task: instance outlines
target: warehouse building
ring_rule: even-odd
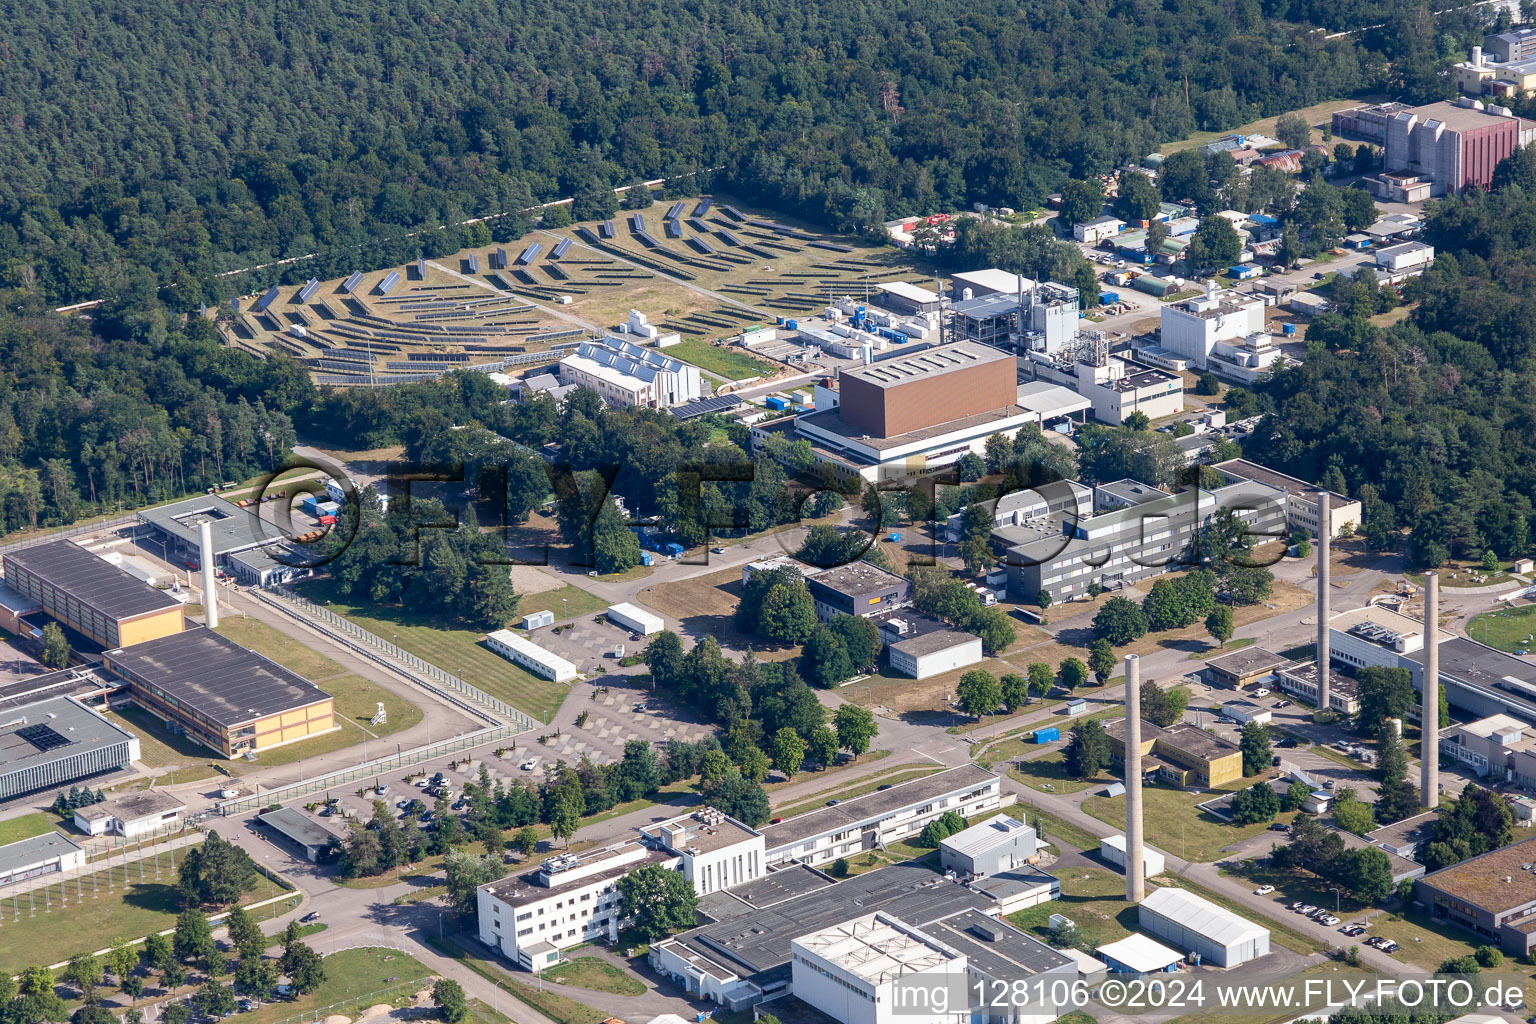
[[[173,635],[104,653],[104,668],[126,681],[133,701],[183,731],[188,736],[228,757],[244,756],[336,730],[332,698],[305,679],[270,660],[202,626]]]
[[[1536,861],[1536,839],[1515,843],[1425,875],[1415,881],[1414,902],[1425,907],[1434,921],[1459,927],[1500,948],[1508,956],[1526,956],[1536,949],[1536,873],[1526,866]]]
[[[1133,933],[1123,939],[1100,946],[1095,954],[1106,963],[1110,972],[1115,973],[1148,974],[1175,971],[1183,955],[1142,934]]]
[[[944,839],[940,842],[941,862],[944,869],[961,875],[991,876],[1033,864],[1039,857],[1039,842],[1034,828],[1008,815],[1000,815],[967,828]]]
[[[705,396],[707,392],[699,368],[622,338],[611,337],[598,341],[582,341],[571,354],[560,360],[561,379],[565,384],[588,387],[612,405],[660,409],[688,404]]]
[[[1202,961],[1226,968],[1235,967],[1268,954],[1270,950],[1270,931],[1187,890],[1174,887],[1162,887],[1148,894],[1138,907],[1138,922],[1141,928],[1173,946],[1199,956]]]
[[[1144,720],[1141,724],[1141,763],[1144,771],[1180,786],[1210,788],[1222,786],[1242,778],[1242,759],[1238,745],[1191,724],[1180,722],[1165,728]],[[1112,762],[1123,764],[1126,721],[1122,718],[1109,722],[1104,728],[1110,740]]]
[[[920,680],[981,662],[984,656],[980,637],[963,631],[945,628],[938,628],[905,638],[889,645],[887,650],[891,671]]]
[[[822,864],[920,833],[924,826],[951,810],[967,818],[999,808],[1002,788],[999,777],[977,765],[967,764],[859,797],[855,797],[763,827],[769,867],[795,862],[810,865]]]
[[[940,295],[928,289],[903,282],[896,281],[876,285],[874,300],[878,305],[904,315],[910,315],[939,312],[941,305]]]
[[[59,696],[7,708],[0,729],[0,800],[70,784],[79,780],[129,767],[141,755],[138,736],[112,723],[70,696]]]
[[[101,802],[74,809],[74,821],[77,828],[91,836],[114,834],[129,838],[173,831],[180,828],[187,804],[162,790],[140,790],[111,796]]]
[[[1242,726],[1251,723],[1266,725],[1272,720],[1273,714],[1270,709],[1250,701],[1243,700],[1225,701],[1221,706],[1221,714]]]
[[[807,578],[806,583],[813,599],[818,619],[826,623],[841,614],[869,617],[909,605],[911,597],[911,583],[903,578],[863,560],[829,569]]]
[[[1442,101],[1397,112],[1387,123],[1384,144],[1384,176],[1366,178],[1365,183],[1380,195],[1383,191],[1383,180],[1393,175],[1413,175],[1428,181],[1432,196],[1458,193],[1470,187],[1488,188],[1498,162],[1536,138],[1536,124],[1512,115],[1506,107],[1486,106],[1468,96],[1453,103]]]
[[[954,948],[885,913],[876,912],[795,938],[792,942],[792,983],[795,996],[841,1024],[891,1024],[894,1020],[916,1024],[951,1024],[954,1014],[938,1010],[936,1001],[927,1007],[902,1009],[897,986],[917,986],[948,990],[968,987],[966,956]]]
[[[664,619],[631,603],[621,603],[608,607],[606,617],[609,622],[642,636],[649,636],[662,631],[665,627]]]
[[[118,567],[65,539],[5,553],[4,562],[7,584],[24,597],[38,603],[45,614],[104,648],[126,646],[180,632],[184,626],[183,609],[177,601]]]
[[[499,629],[486,635],[486,645],[497,653],[538,676],[557,682],[570,682],[577,678],[578,672],[575,665],[562,657],[507,629]]]
[[[43,875],[68,872],[82,868],[86,862],[84,850],[70,838],[58,832],[49,832],[0,847],[0,888]]]

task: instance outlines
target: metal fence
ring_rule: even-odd
[[[0,554],[23,550],[35,546],[88,533],[92,533],[114,529],[138,522],[138,517],[134,513],[115,517],[105,520],[95,521],[49,532],[45,535],[31,538],[0,547]]]
[[[520,728],[500,724],[483,730],[390,755],[298,782],[265,790],[257,794],[224,801],[217,805],[218,812],[224,816],[239,814],[373,777],[383,772],[414,765],[448,754],[469,750],[500,739],[509,739],[519,734]]]
[[[498,719],[515,727],[517,732],[536,728],[541,724],[527,714],[497,698],[365,629],[350,620],[287,589],[279,587],[252,591],[257,598],[297,618],[311,622],[357,653],[405,672],[427,689],[483,718],[490,712]],[[479,707],[473,707],[460,698],[466,698]]]

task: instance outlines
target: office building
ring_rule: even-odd
[[[1186,889],[1166,886],[1149,894],[1138,906],[1138,923],[1142,929],[1178,948],[1197,954],[1203,962],[1226,968],[1235,967],[1268,954],[1270,950],[1270,931]]]
[[[1316,707],[1319,701],[1318,684],[1318,668],[1314,659],[1282,666],[1277,672],[1276,685],[1281,692],[1300,701]],[[1341,714],[1353,715],[1359,712],[1359,689],[1355,679],[1329,668],[1329,708]]]
[[[1536,57],[1536,28],[1528,26],[1514,28],[1504,33],[1485,35],[1482,47],[1486,58],[1503,63],[1529,60]]]
[[[140,756],[139,738],[69,696],[57,696],[6,708],[5,723],[0,725],[0,801],[34,792],[66,786],[80,780],[127,768]]]
[[[1458,193],[1469,187],[1488,188],[1497,163],[1536,137],[1536,125],[1512,115],[1505,107],[1487,106],[1466,96],[1454,103],[1442,101],[1401,111],[1388,122],[1384,148],[1384,177],[1395,174],[1420,177],[1430,183],[1430,196]],[[1369,178],[1365,182],[1380,191],[1375,179]]]
[[[201,495],[165,505],[138,511],[137,518],[164,547],[163,554],[168,562],[200,565],[200,524],[205,521],[210,523],[215,554],[220,561],[229,555],[279,543],[286,537],[275,523],[264,521],[256,512],[216,495]]]
[[[1536,839],[1515,843],[1418,878],[1414,886],[1414,901],[1424,906],[1434,922],[1452,924],[1481,938],[1479,942],[1497,946],[1508,956],[1526,956],[1536,949],[1536,872],[1529,867],[1536,859]]]
[[[949,810],[968,818],[1000,807],[1001,786],[999,777],[977,765],[967,764],[859,797],[855,797],[763,827],[769,867],[795,862],[815,866],[879,847],[883,844],[918,834],[926,825]]]
[[[1277,669],[1290,663],[1287,658],[1261,647],[1250,647],[1208,660],[1205,667],[1206,680],[1211,684],[1240,690],[1274,681]]]
[[[814,602],[818,619],[826,623],[841,614],[869,617],[909,605],[911,598],[911,583],[903,578],[863,560],[825,570],[807,578],[806,583]]]
[[[1286,493],[1287,523],[1291,531],[1305,530],[1313,537],[1319,536],[1322,528],[1316,485],[1243,459],[1234,459],[1214,464],[1213,468],[1229,480],[1248,480],[1277,489]],[[1362,520],[1362,509],[1359,501],[1331,491],[1328,495],[1328,510],[1327,525],[1331,537],[1336,537],[1346,525],[1358,527]]]
[[[846,370],[839,375],[839,407],[800,415],[793,426],[798,437],[810,441],[817,461],[842,478],[859,477],[870,482],[908,477],[951,465],[968,452],[983,453],[986,438],[997,432],[1011,438],[1024,424],[1039,424],[1040,414],[1019,404],[1014,359],[1002,351],[966,340]],[[767,437],[757,430],[754,440]]]
[[[1090,516],[1094,510],[1094,490],[1071,479],[1043,483],[1035,487],[1008,492],[986,502],[992,509],[993,529],[1024,525],[1060,512],[1074,518]],[[952,543],[961,540],[961,528],[966,512],[962,510],[949,516],[945,521],[945,539]]]
[[[1039,859],[1039,842],[1034,828],[1008,815],[999,815],[954,834],[939,842],[943,869],[960,875],[989,876],[1028,867]]]
[[[480,939],[521,967],[538,972],[559,961],[561,950],[586,942],[615,939],[626,918],[617,881],[636,869],[653,864],[682,872],[701,896],[760,879],[766,870],[762,834],[707,806],[698,811],[643,828],[641,838],[578,854],[560,854],[544,860],[539,868],[480,887],[478,894]]]
[[[332,697],[292,671],[201,626],[183,632],[104,653],[104,669],[127,682],[133,701],[211,749],[227,757],[243,756],[337,730]]]
[[[1207,788],[1219,787],[1242,778],[1242,758],[1238,745],[1191,724],[1179,722],[1165,728],[1142,720],[1140,752],[1144,774],[1155,774],[1179,786]],[[1104,728],[1110,740],[1112,762],[1124,763],[1126,720],[1118,719],[1109,722]]]
[[[1536,722],[1536,666],[1524,659],[1459,636],[1441,642],[1438,649],[1440,684],[1446,695],[1447,702],[1475,716],[1482,717],[1500,714],[1508,714],[1526,721]],[[1399,664],[1410,671],[1416,689],[1421,688],[1425,651],[1421,648],[1401,656]]]
[[[1075,520],[1060,512],[1025,525],[1000,528],[993,533],[993,546],[1001,549],[1008,574],[1008,594],[1016,600],[1032,600],[1043,590],[1059,602],[1086,592],[1095,583],[1103,586],[1150,577],[1188,564],[1198,531],[1212,524],[1219,509],[1228,508],[1245,526],[1252,539],[1285,535],[1286,494],[1258,482],[1242,481],[1213,490],[1193,489]]]
[[[1425,640],[1423,622],[1386,607],[1369,605],[1362,608],[1339,613],[1330,619],[1329,646],[1331,659],[1356,669],[1364,667],[1402,668],[1402,656],[1423,650]],[[1441,630],[1438,635],[1442,643],[1453,638],[1452,634]]]
[[[1163,306],[1161,314],[1160,350],[1187,361],[1191,369],[1207,370],[1245,384],[1251,383],[1272,369],[1279,354],[1265,325],[1265,304],[1258,296],[1232,291],[1221,291],[1212,280],[1203,295]]]
[[[28,600],[36,602],[47,615],[101,647],[116,647],[139,643],[182,631],[184,620],[182,606],[170,596],[68,540],[59,540],[6,553],[3,558],[7,585]]]
[[[182,800],[161,790],[151,789],[112,795],[103,801],[74,809],[74,824],[89,836],[112,834],[132,838],[177,830],[181,827],[186,805]]]
[[[1074,240],[1085,244],[1096,245],[1123,232],[1126,227],[1125,222],[1111,215],[1103,215],[1088,221],[1075,223],[1073,227]]]
[[[575,665],[564,658],[507,629],[498,629],[486,635],[487,647],[537,676],[557,682],[571,682],[579,676]]]
[[[914,1024],[954,1024],[957,1015],[946,1004],[941,1011],[937,1002],[926,1008],[902,1008],[896,990],[898,985],[935,987],[950,990],[967,987],[967,960],[964,954],[890,915],[877,912],[804,935],[791,942],[793,994],[841,1024],[894,1024],[899,1021]]]
[[[1439,749],[1469,767],[1480,776],[1492,776],[1495,780],[1514,783],[1526,788],[1536,787],[1536,732],[1531,724],[1506,714],[1498,714],[1467,723],[1455,724],[1442,730]]]
[[[563,384],[587,387],[612,405],[660,409],[689,403],[704,397],[705,391],[699,368],[621,337],[610,336],[598,341],[584,341],[570,354],[560,360],[560,373]]]
[[[84,850],[67,836],[53,830],[41,835],[0,846],[0,887],[6,887],[25,880],[45,875],[75,871],[84,867],[86,860]]]

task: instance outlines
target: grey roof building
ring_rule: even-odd
[[[59,696],[8,709],[0,728],[0,800],[68,784],[89,777],[126,768],[139,757],[139,740],[134,734],[110,722],[72,697]]]
[[[301,849],[309,861],[317,862],[334,838],[338,838],[335,834],[297,808],[286,807],[260,814],[255,822]]]
[[[264,522],[256,513],[216,495],[203,495],[140,511],[137,516],[141,522],[150,527],[167,543],[169,552],[178,557],[197,553],[199,543],[199,524],[205,520],[211,523],[214,550],[218,557],[282,541],[284,534],[276,524]]]
[[[49,832],[0,847],[0,885],[7,885],[37,876],[78,868],[85,862],[83,849],[70,838],[56,831]]]
[[[838,614],[850,614],[865,617],[907,605],[910,601],[911,584],[905,579],[863,560],[832,568],[808,578],[806,582],[814,601],[818,617],[826,622]]]

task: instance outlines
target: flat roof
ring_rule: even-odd
[[[897,650],[914,657],[919,657],[948,650],[965,645],[973,641],[979,642],[979,637],[974,634],[953,629],[939,629],[913,636],[890,645],[892,650]]]
[[[1015,358],[1000,350],[971,341],[962,341],[927,349],[912,355],[889,359],[843,371],[843,376],[857,379],[881,388],[893,387],[924,379],[930,379],[959,370]]]
[[[183,811],[187,806],[184,801],[162,790],[149,789],[109,796],[105,801],[75,809],[74,813],[89,821],[107,818],[115,818],[127,822],[163,815],[175,811]]]
[[[836,435],[846,442],[881,451],[927,440],[967,429],[992,425],[1017,416],[1035,416],[1036,414],[1020,405],[1015,404],[907,432],[882,437],[868,434],[866,429],[849,424],[841,418],[839,407],[799,416],[796,422]]]
[[[954,302],[950,308],[955,315],[975,320],[987,320],[1018,313],[1020,306],[1018,296],[1007,292],[993,292]]]
[[[1165,886],[1147,894],[1137,913],[1148,911],[1174,921],[1205,938],[1224,946],[1270,935],[1268,929],[1236,914],[1188,890],[1170,886]]]
[[[1281,674],[1314,686],[1318,684],[1318,674],[1315,659],[1284,666],[1279,670]],[[1344,675],[1338,670],[1330,667],[1328,679],[1331,694],[1340,694],[1350,697],[1357,697],[1359,692],[1358,682],[1352,677]]]
[[[1028,410],[1038,413],[1042,418],[1066,415],[1092,408],[1092,402],[1075,391],[1060,385],[1038,380],[1017,385],[1017,403]]]
[[[1519,119],[1502,117],[1468,106],[1464,107],[1450,101],[1439,101],[1401,111],[1397,116],[1416,116],[1420,121],[1437,120],[1452,130],[1466,131],[1508,121],[1519,125]]]
[[[1133,933],[1124,939],[1101,945],[1095,953],[1101,958],[1111,958],[1138,973],[1151,973],[1159,971],[1181,960],[1183,955],[1140,933]]]
[[[1380,605],[1368,605],[1357,609],[1341,612],[1333,616],[1329,621],[1330,629],[1348,633],[1351,628],[1364,624],[1374,625],[1405,637],[1422,637],[1424,630],[1423,620]],[[1442,629],[1437,631],[1442,642],[1453,639],[1455,635]],[[1375,642],[1362,635],[1359,639]]]
[[[1463,861],[1450,867],[1423,876],[1421,881],[1449,895],[1485,910],[1496,913],[1536,901],[1536,873],[1522,866],[1536,862],[1536,839],[1527,839]]]
[[[262,521],[258,514],[216,495],[202,495],[158,507],[140,510],[137,514],[140,520],[175,538],[188,547],[196,549],[199,543],[199,524],[205,520],[211,522],[213,547],[218,556],[284,540],[286,534],[275,524]]]
[[[268,811],[257,816],[257,822],[278,832],[300,846],[323,848],[337,835],[298,808],[284,807],[274,811]]]
[[[315,704],[331,698],[325,692],[292,671],[202,626],[106,653],[109,665],[164,693],[183,706],[226,728]]]
[[[51,831],[43,834],[9,844],[0,847],[0,874],[6,874],[78,852],[82,848],[67,836],[55,831]]]
[[[857,917],[842,923],[807,934],[794,941],[802,948],[843,969],[857,978],[878,986],[908,975],[937,969],[960,957],[958,952],[938,943],[918,929],[880,912]]]
[[[837,806],[823,807],[762,828],[769,852],[788,847],[826,832],[839,831],[860,823],[879,819],[908,806],[922,804],[947,793],[972,789],[978,786],[997,781],[999,777],[975,764],[967,764],[894,786],[888,790],[874,792],[840,802]]]
[[[5,553],[4,560],[8,567],[14,564],[31,572],[109,618],[121,620],[180,607],[177,601],[122,569],[68,540],[60,540]]]
[[[925,927],[925,931],[936,939],[966,955],[968,966],[994,979],[1006,978],[1010,981],[1061,968],[1073,962],[1068,957],[1010,924],[973,909],[940,920]]]
[[[972,888],[984,893],[1001,904],[1015,896],[1035,892],[1043,888],[1048,888],[1058,883],[1056,877],[1046,872],[1026,867],[970,880],[967,884]]]
[[[930,869],[913,864],[900,864],[871,871],[762,909],[758,909],[724,920],[711,922],[677,936],[674,941],[714,961],[738,965],[741,974],[754,975],[789,964],[791,957],[790,943],[801,936],[848,921],[851,914],[884,912],[917,928],[971,908],[986,911],[995,904],[991,898],[945,878]]]
[[[1228,674],[1239,677],[1270,672],[1290,663],[1288,659],[1277,653],[1261,647],[1251,647],[1207,660],[1207,666]]]
[[[1214,464],[1213,468],[1232,476],[1265,484],[1306,500],[1314,501],[1318,486],[1244,459],[1234,459]],[[1354,503],[1349,497],[1329,491],[1330,508],[1335,509]]]
[[[1012,842],[1026,830],[1033,831],[1030,826],[1008,815],[999,815],[988,820],[969,827],[942,840],[940,846],[966,856],[973,856]]]
[[[713,808],[705,806],[685,814],[641,828],[642,833],[666,841],[670,838],[669,847],[679,852],[694,854],[706,853],[732,846],[761,834]],[[668,829],[675,833],[669,838]]]
[[[36,601],[22,594],[7,584],[0,582],[0,606],[13,614],[20,616],[35,613],[41,609],[41,605]]]
[[[937,302],[939,298],[938,294],[925,288],[901,281],[877,284],[877,290],[912,301],[922,303],[932,303]]]
[[[77,701],[67,696],[57,696],[7,709],[5,725],[0,725],[0,777],[135,739],[133,734],[109,721]]]
[[[1536,701],[1536,666],[1521,658],[1499,651],[1463,637],[1455,636],[1439,643],[1439,667],[1442,674],[1510,696],[1518,697],[1529,703]],[[1422,666],[1426,651],[1421,648],[1401,656]]]
[[[1192,724],[1180,722],[1165,728],[1143,719],[1141,723],[1141,739],[1144,744],[1149,740],[1163,740],[1181,751],[1208,760],[1239,752],[1239,746]],[[1113,719],[1105,725],[1105,732],[1124,743],[1126,724],[1125,718]]]
[[[1096,485],[1093,489],[1095,495],[1100,492],[1110,495],[1133,506],[1169,497],[1169,492],[1129,477]]]
[[[997,268],[985,268],[976,270],[955,273],[951,275],[951,280],[975,287],[986,288],[996,292],[1005,292],[1016,295],[1021,286],[1026,293],[1035,287],[1035,281]]]
[[[828,589],[846,596],[855,598],[909,584],[906,579],[865,561],[860,561],[829,569],[807,578],[807,583]]]

